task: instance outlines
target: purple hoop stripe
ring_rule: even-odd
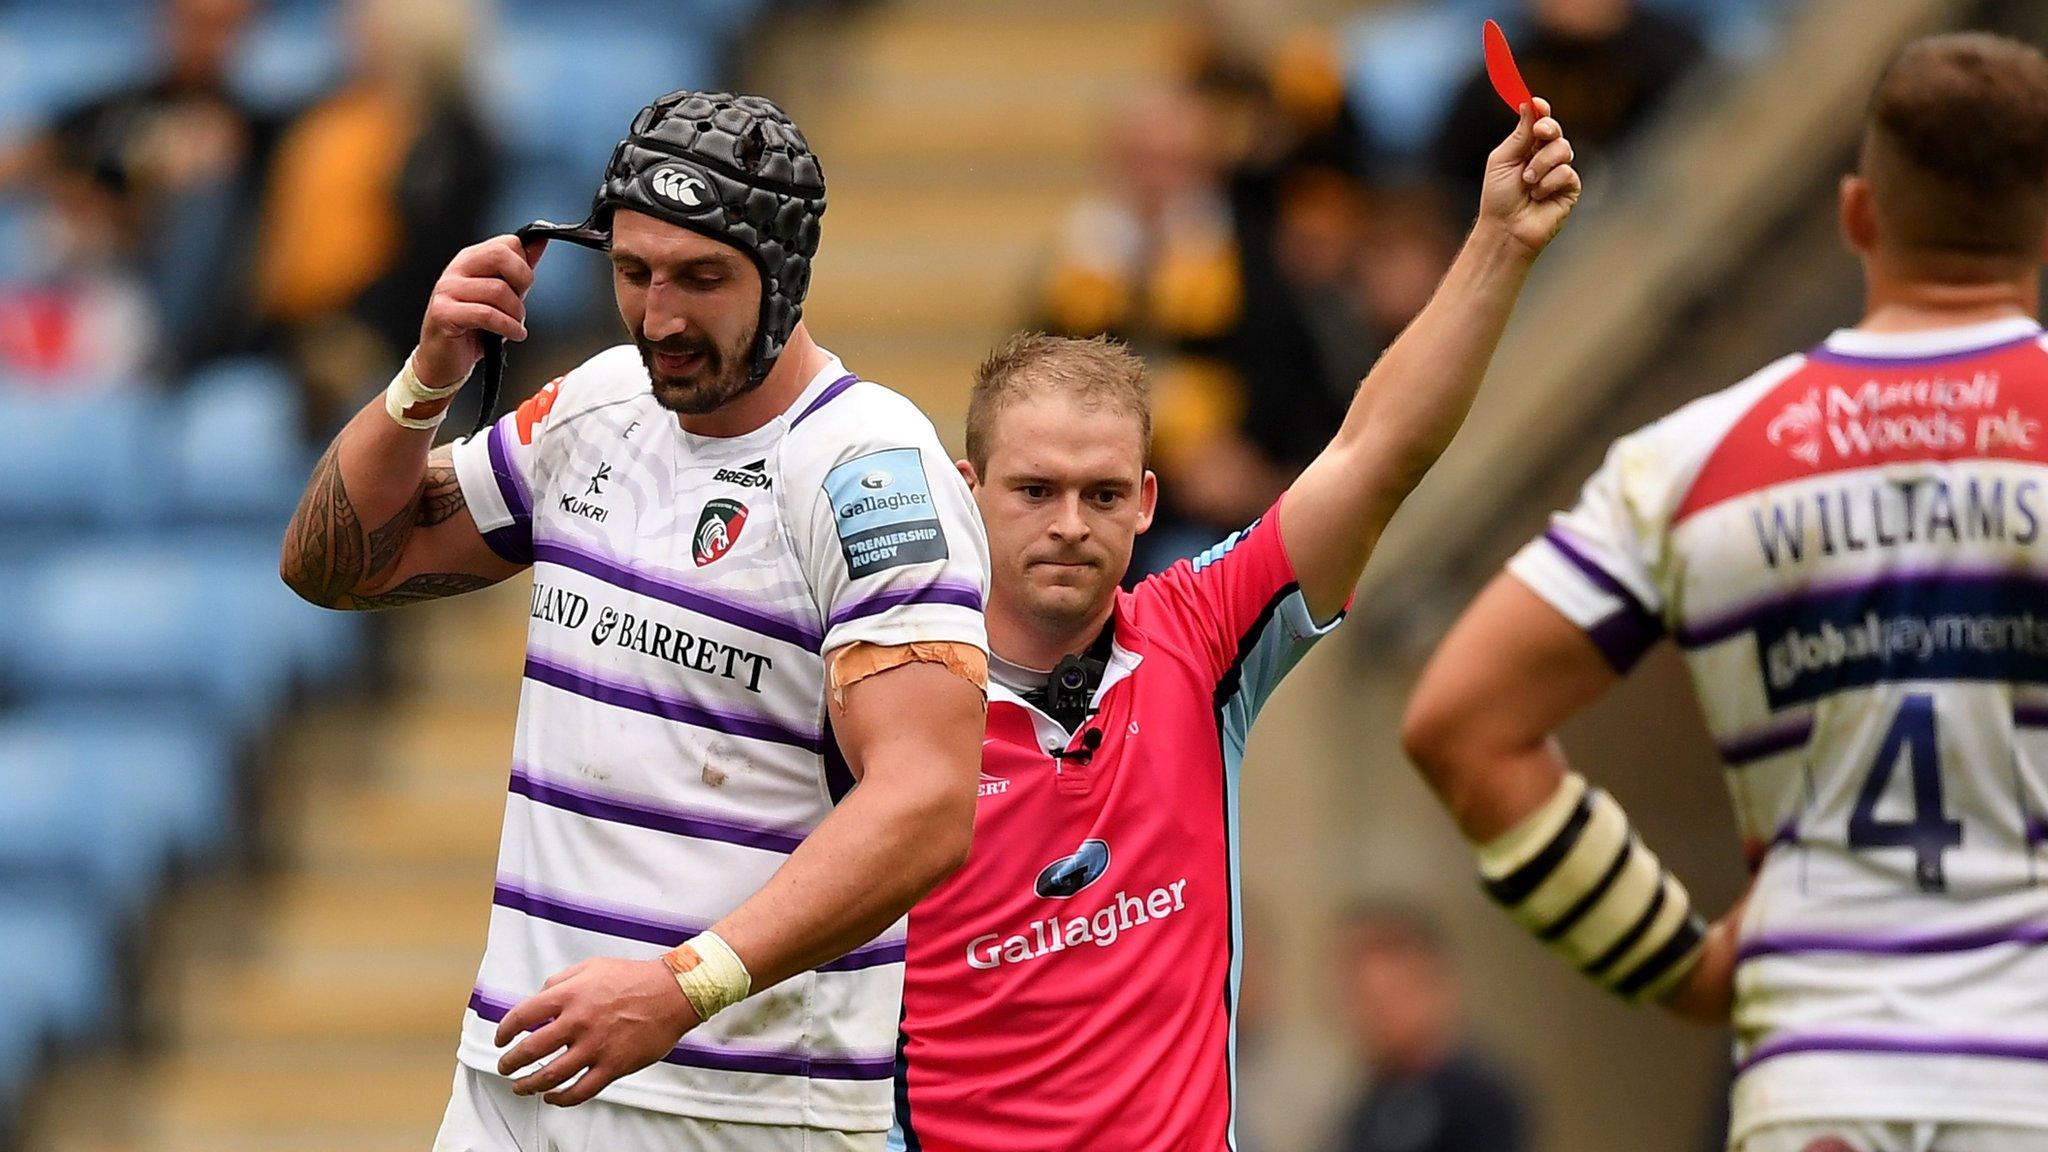
[[[2007,570],[1969,571],[1932,569],[1895,571],[1856,579],[1822,583],[1753,602],[1737,609],[1710,616],[1697,623],[1682,624],[1676,634],[1681,647],[1696,648],[1710,645],[1750,630],[1765,617],[1802,601],[1936,582],[1946,587],[2011,585],[2048,594],[2048,576]]]
[[[2048,924],[2030,924],[1943,935],[1929,934],[1892,937],[1818,933],[1762,934],[1745,941],[1738,947],[1737,960],[1742,961],[1775,955],[1822,953],[1899,956],[1928,955],[1967,951],[2008,944],[2032,946],[2048,943]]]
[[[959,606],[978,611],[983,608],[983,599],[979,588],[941,581],[919,587],[886,590],[836,610],[831,615],[830,626],[835,628],[851,621],[874,615],[909,604],[946,604]]]
[[[791,428],[796,426],[858,382],[858,377],[850,373],[843,376],[827,387],[791,421]]]
[[[1737,767],[1805,744],[1811,738],[1813,723],[1811,717],[1805,717],[1779,726],[1757,730],[1717,743],[1718,753],[1728,767]]]
[[[534,802],[597,820],[634,826],[701,840],[708,840],[785,854],[792,853],[805,837],[804,833],[778,830],[613,796],[540,779],[522,766],[513,766],[509,790]]]
[[[1626,605],[1587,630],[1587,636],[1616,672],[1628,673],[1665,635],[1661,622],[1638,611],[1633,606]]]
[[[1544,530],[1542,537],[1592,582],[1607,592],[1623,601],[1630,609],[1652,621],[1658,620],[1655,614],[1650,612],[1637,595],[1594,560],[1562,531],[1553,525]]]
[[[2048,703],[2015,703],[2013,710],[2015,726],[2026,728],[2048,728]]]
[[[1827,363],[1849,366],[1907,368],[1939,365],[1994,354],[2041,340],[2043,333],[2035,332],[2023,336],[1980,347],[1944,353],[1897,357],[1847,353],[1831,350],[1824,344],[1809,351],[1809,359]]]
[[[619,938],[674,948],[711,926],[707,924],[660,919],[636,910],[600,907],[556,895],[533,891],[503,876],[494,886],[493,905],[568,927]],[[863,970],[903,962],[907,951],[904,941],[870,943],[814,969],[819,972],[846,972]]]
[[[799,1053],[747,1051],[719,1047],[688,1040],[663,1057],[661,1062],[707,1070],[841,1080],[886,1080],[894,1075],[894,1056],[854,1057],[807,1056]],[[484,1020],[497,1024],[509,1013],[514,1005],[487,994],[479,987],[470,996],[467,1006]]]
[[[530,521],[516,520],[510,524],[483,532],[484,541],[494,553],[509,563],[528,566],[533,563],[533,544]]]
[[[1810,1034],[1783,1037],[1766,1042],[1753,1049],[1738,1065],[1736,1072],[1738,1076],[1766,1060],[1792,1054],[1822,1052],[1853,1052],[1879,1054],[1956,1055],[2043,1061],[2048,1061],[2048,1040],[2030,1040],[2015,1038],[1942,1036],[1913,1037],[1845,1034]]]
[[[504,443],[505,420],[515,418],[510,415],[492,424],[487,435],[486,446],[494,477],[502,499],[515,518],[521,521],[530,521],[532,517],[532,501],[526,489],[524,480],[510,463],[508,451]]]
[[[799,748],[815,754],[824,749],[821,733],[796,729],[763,717],[719,711],[679,698],[661,695],[643,688],[619,684],[530,655],[524,669],[524,677],[601,703],[731,735]]]
[[[628,567],[615,560],[558,540],[539,540],[533,544],[534,559],[578,571],[626,591],[656,599],[742,629],[803,648],[816,654],[824,640],[822,632],[808,624],[779,617],[683,585],[671,579]]]

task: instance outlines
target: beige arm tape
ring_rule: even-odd
[[[427,387],[414,373],[412,356],[409,352],[402,367],[385,390],[385,410],[391,419],[403,427],[418,430],[436,429],[446,417],[447,406],[443,406],[431,416],[417,417],[411,414],[415,408],[445,400],[461,388],[465,380],[440,388]]]
[[[988,673],[988,653],[974,645],[952,641],[921,641],[898,645],[881,645],[858,641],[834,650],[827,657],[828,680],[835,705],[844,707],[846,690],[859,681],[909,663],[933,663],[971,684],[986,697]]]
[[[702,1022],[745,998],[751,993],[751,976],[738,956],[722,938],[707,930],[662,956],[662,961],[674,975],[679,986]]]

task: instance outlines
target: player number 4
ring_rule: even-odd
[[[1933,696],[1923,694],[1907,695],[1886,734],[1848,822],[1848,846],[1853,849],[1911,847],[1915,854],[1915,870],[1918,887],[1924,891],[1945,891],[1947,887],[1942,858],[1944,851],[1960,845],[1963,834],[1962,822],[1945,816],[1938,756]],[[1913,815],[1908,821],[1880,820],[1876,811],[1902,756],[1911,764]]]

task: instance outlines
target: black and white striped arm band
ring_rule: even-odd
[[[1666,993],[1688,974],[1700,954],[1707,926],[1694,911],[1685,888],[1637,838],[1620,806],[1606,792],[1590,787],[1578,774],[1568,774],[1558,792],[1524,822],[1478,849],[1484,888],[1524,927],[1590,977],[1625,998],[1648,1001]]]

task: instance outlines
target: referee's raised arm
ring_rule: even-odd
[[[423,318],[420,342],[385,393],[358,411],[320,458],[285,533],[280,558],[280,577],[302,598],[321,607],[348,610],[380,609],[477,590],[509,577],[521,567],[492,551],[470,513],[448,449],[430,451],[435,432],[456,392],[483,354],[477,334],[487,331],[515,341],[526,337],[524,303],[544,241],[526,247],[508,234],[466,248],[453,259],[435,286]]]
[[[1489,157],[1479,218],[1452,266],[1428,303],[1364,379],[1335,438],[1292,485],[1279,510],[1282,536],[1309,607],[1317,619],[1328,619],[1344,607],[1384,529],[1399,506],[1449,444],[1468,411],[1533,262],[1561,228],[1579,196],[1580,178],[1570,163],[1574,151],[1546,102],[1539,97],[1523,107],[1515,131]]]

